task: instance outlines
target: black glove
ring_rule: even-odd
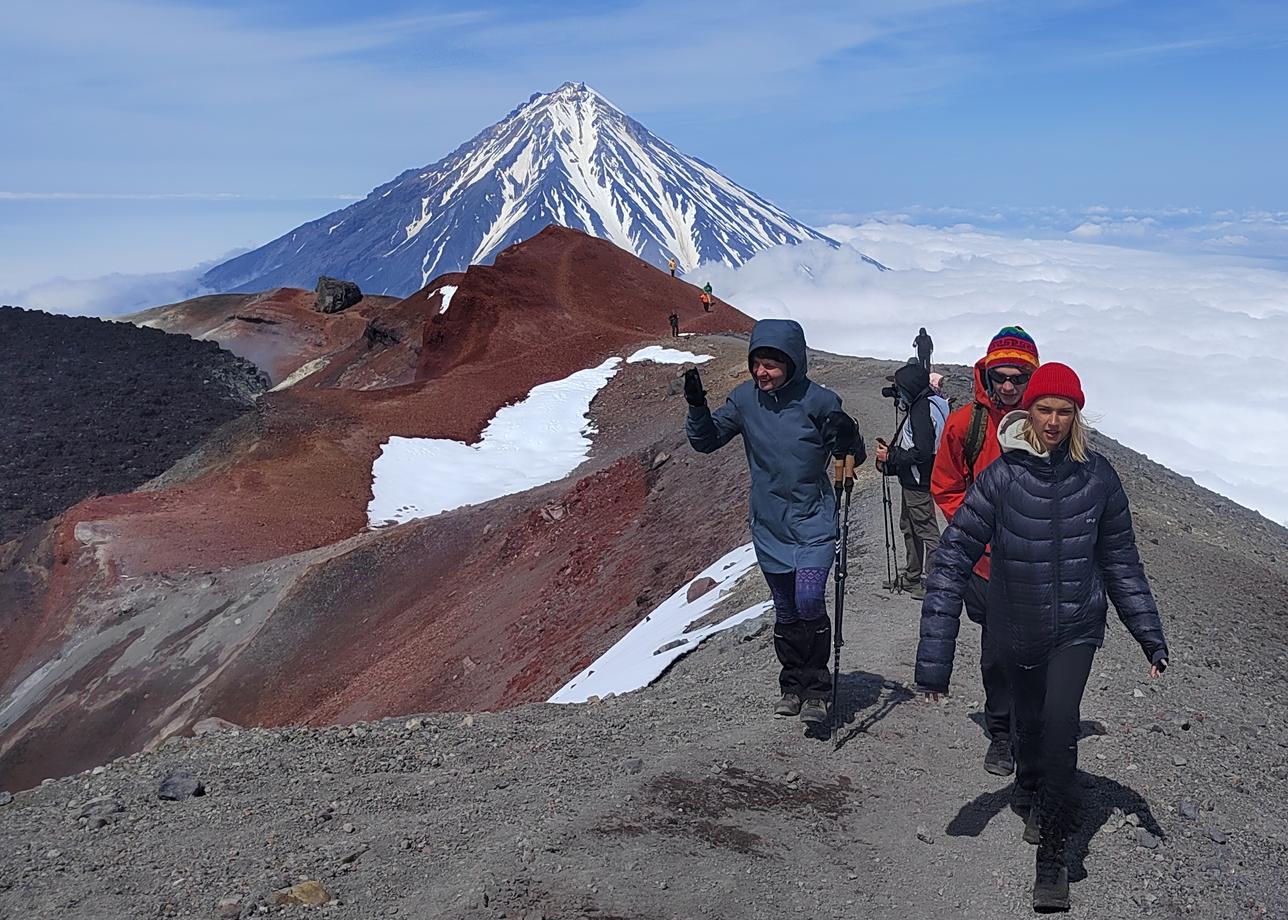
[[[838,410],[829,414],[826,424],[833,444],[832,451],[833,456],[837,458],[843,458],[848,454],[854,452],[854,444],[858,434],[858,428],[854,420],[843,411]]]
[[[708,404],[705,397],[706,392],[702,387],[702,382],[697,368],[691,368],[684,373],[684,395],[689,405],[698,408],[704,407]]]

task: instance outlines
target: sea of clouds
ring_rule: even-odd
[[[840,353],[901,359],[910,356],[917,327],[925,325],[935,340],[935,361],[973,365],[998,327],[1020,324],[1037,340],[1043,359],[1067,362],[1082,375],[1089,411],[1102,431],[1176,471],[1279,522],[1288,524],[1288,272],[1273,264],[1200,253],[1160,253],[1065,239],[1027,239],[1004,236],[963,225],[945,227],[872,220],[819,228],[845,245],[835,250],[821,243],[770,249],[738,268],[704,264],[695,275],[711,282],[720,296],[756,317],[793,317],[802,323],[812,347]],[[860,251],[891,269],[883,273],[860,259]]]

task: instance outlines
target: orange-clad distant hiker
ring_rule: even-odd
[[[672,257],[668,259],[668,265],[671,277],[675,277],[677,268],[677,263],[676,259]]]
[[[703,307],[704,312],[710,312],[712,301],[710,293],[704,291],[698,296]]]

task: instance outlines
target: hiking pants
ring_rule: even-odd
[[[940,533],[934,503],[929,490],[923,491],[902,487],[900,527],[905,539],[906,561],[905,571],[908,579],[915,580],[930,574],[930,556],[939,545]]]
[[[831,689],[831,678],[828,661],[831,645],[831,625],[826,613],[825,598],[828,568],[803,568],[787,573],[762,572],[769,586],[775,609],[774,645],[781,667],[779,683],[781,692],[795,694],[803,700],[827,697]]]
[[[968,618],[981,626],[981,645],[980,664],[982,681],[985,693],[985,727],[990,739],[1011,735],[1013,727],[1011,717],[1012,697],[1004,650],[998,647],[996,632],[987,628],[987,602],[988,580],[973,571],[963,597]]]
[[[1073,823],[1078,805],[1076,778],[1080,707],[1096,647],[1090,644],[1077,644],[1056,649],[1044,665],[1025,669],[1008,663],[1008,670],[1014,695],[1015,725],[1016,784],[1018,797],[1037,802],[1045,821],[1050,817],[1058,827],[1066,829]]]
[[[923,354],[918,354],[918,364],[929,373],[931,366],[930,353]]]

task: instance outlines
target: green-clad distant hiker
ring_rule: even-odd
[[[703,290],[707,295],[709,299],[713,295],[713,290],[711,284],[708,282],[703,286]]]
[[[668,259],[668,265],[671,277],[676,277],[677,263],[676,258],[672,257]]]

